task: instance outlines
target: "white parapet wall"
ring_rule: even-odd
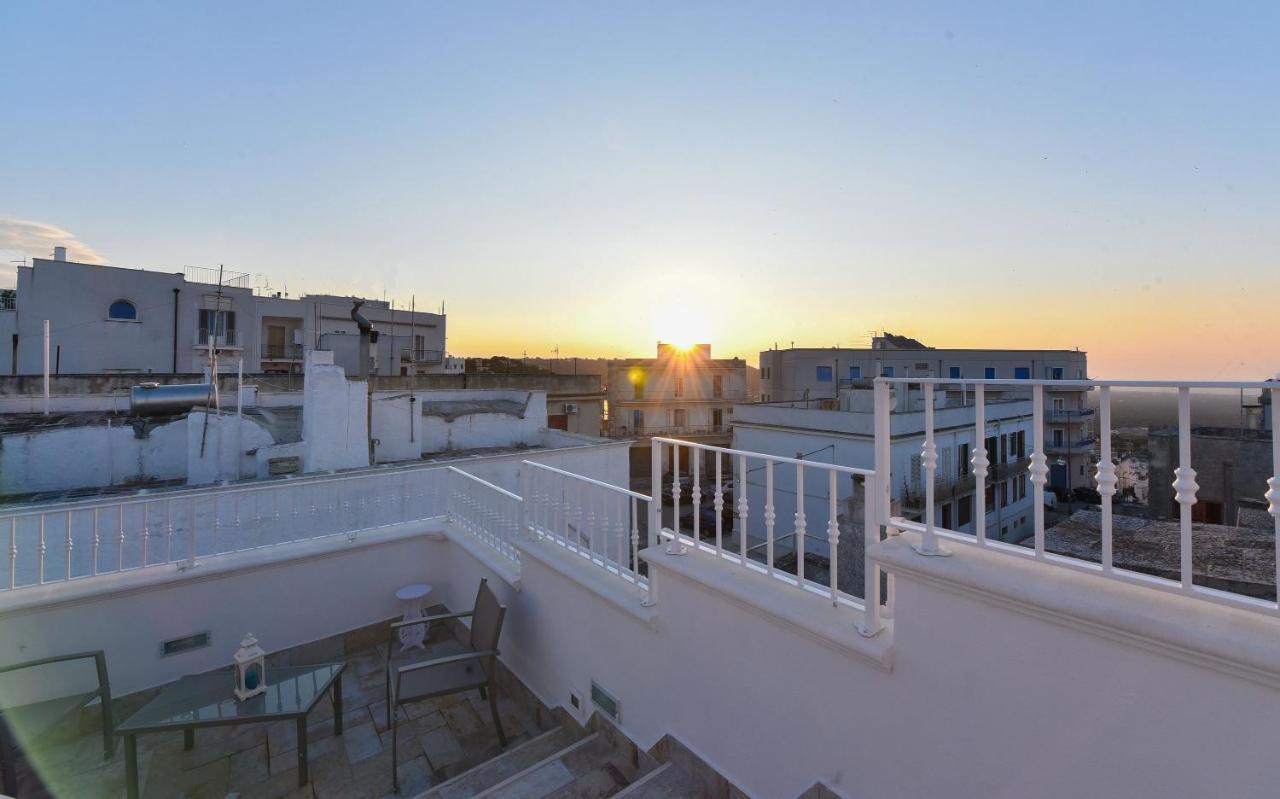
[[[368,384],[362,381],[348,381],[342,367],[333,364],[333,353],[328,351],[308,351],[307,355],[303,418],[303,467],[305,472],[313,472],[357,468],[369,465],[368,408]]]

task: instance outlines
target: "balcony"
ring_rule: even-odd
[[[432,365],[443,363],[443,352],[439,350],[425,349],[403,348],[400,353],[400,361]]]
[[[1044,415],[1046,420],[1052,422],[1072,422],[1089,418],[1094,416],[1096,412],[1093,408],[1077,408],[1075,409],[1046,409]]]
[[[618,437],[686,436],[722,435],[731,432],[731,427],[728,423],[718,425],[668,426],[649,426],[638,428],[630,428],[626,426],[620,426],[613,428],[611,435]]]
[[[206,328],[197,328],[193,347],[208,349],[211,343],[218,349],[242,349],[237,340],[237,332],[234,328],[214,331]]]
[[[299,344],[286,344],[280,345],[264,344],[262,348],[261,359],[265,361],[302,361],[304,356],[303,346]]]
[[[1060,443],[1048,442],[1044,445],[1046,454],[1076,454],[1087,453],[1092,451],[1096,442],[1094,438],[1085,438],[1070,442],[1065,442]]]
[[[873,469],[838,465],[658,437],[648,489],[630,490],[625,458],[598,461],[583,475],[525,454],[445,466],[431,464],[3,509],[0,518],[9,574],[0,571],[0,640],[18,642],[3,663],[102,648],[122,720],[178,676],[226,667],[239,637],[250,628],[270,653],[265,677],[288,664],[346,662],[345,711],[322,702],[312,723],[198,729],[185,750],[175,731],[142,745],[139,765],[146,794],[281,795],[296,790],[307,754],[296,730],[311,736],[309,795],[385,795],[395,768],[407,797],[452,780],[432,796],[565,789],[561,795],[645,795],[644,785],[683,770],[721,795],[983,796],[993,791],[1012,796],[1269,796],[1280,777],[1280,764],[1251,747],[1203,742],[1268,741],[1280,675],[1280,610],[1275,599],[1275,549],[1252,547],[1250,559],[1185,517],[1159,549],[1171,556],[1155,575],[1125,547],[1130,535],[1104,502],[1096,540],[1064,554],[1037,510],[1031,546],[1010,546],[986,537],[981,491],[976,489],[972,535],[897,516],[891,501],[891,440],[877,439]],[[409,735],[392,754],[386,728],[388,622],[403,613],[393,594],[399,586],[428,581],[433,611],[468,609],[482,577],[507,610],[499,651],[499,714],[512,743],[499,748],[483,699],[431,700],[396,718]],[[120,746],[105,762],[91,713],[33,751],[56,796],[121,795],[125,769]],[[1270,577],[1270,594],[1250,597],[1209,584],[1242,567]],[[0,692],[0,702],[40,698],[73,674]],[[433,652],[467,636],[465,624],[436,622],[427,643]],[[163,658],[160,645],[209,632],[210,645]],[[1038,508],[1046,480],[1044,451],[1028,458]],[[1177,490],[1188,508],[1198,490],[1183,471]],[[889,422],[888,392],[878,383],[880,425]],[[1191,436],[1190,404],[1184,404],[1178,435]],[[1107,466],[1109,430],[1099,439]],[[697,788],[658,795],[699,796]],[[1159,768],[1133,768],[1154,757]]]

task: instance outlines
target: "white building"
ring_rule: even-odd
[[[874,377],[934,377],[960,381],[1034,379],[1071,381],[1088,379],[1087,354],[1077,350],[936,349],[906,337],[886,333],[874,338],[870,349],[828,348],[769,349],[760,353],[761,401],[766,403],[783,401],[835,399],[841,387],[868,386]],[[1085,485],[1091,472],[1095,439],[1092,428],[1093,410],[1087,404],[1088,388],[1074,386],[1045,389],[1045,442],[1050,461],[1049,485],[1065,492],[1067,485]],[[990,386],[987,391],[989,400],[1001,393],[1025,394],[1005,386]]]
[[[875,462],[875,422],[871,390],[843,388],[837,403],[800,402],[739,405],[734,412],[732,449],[871,470]],[[986,424],[984,442],[990,464],[985,493],[987,535],[1007,541],[1018,541],[1031,533],[1032,504],[1027,469],[1032,429],[1032,407],[1030,399],[1004,399],[985,402]],[[973,402],[939,392],[935,395],[934,432],[938,458],[935,485],[936,522],[949,530],[974,533],[975,485],[971,462],[976,436]],[[891,419],[890,454],[893,478],[889,495],[907,519],[920,519],[924,508],[926,476],[922,467],[922,446],[925,440],[925,416],[921,391],[894,391]],[[807,529],[816,536],[808,551],[824,551],[829,502],[829,486],[812,482],[805,485]],[[796,508],[796,487],[792,471],[780,469],[774,477],[774,510],[780,532],[789,533]],[[748,508],[762,509],[766,487],[763,469],[748,472]],[[836,483],[841,504],[855,493],[850,479]],[[751,526],[751,539],[759,539],[758,524]]]
[[[300,373],[308,350],[330,350],[350,375],[358,374],[360,337],[357,323],[352,319],[353,298],[309,294],[298,298],[254,293],[246,274],[223,274],[221,286],[217,270],[190,268],[176,274],[78,263],[56,259],[34,259],[31,266],[19,266],[14,310],[0,312],[0,335],[8,334],[9,345],[0,356],[0,369],[9,374],[40,374],[44,367],[43,321],[50,320],[50,372],[57,374],[135,373],[198,373],[208,367],[210,346],[217,352],[220,371],[235,372],[239,360],[247,373]],[[378,375],[410,375],[445,371],[445,315],[395,309],[382,300],[365,300],[360,312],[378,333],[371,360]]]

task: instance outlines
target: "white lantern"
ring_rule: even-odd
[[[235,678],[236,686],[234,692],[237,699],[241,701],[265,692],[265,652],[259,647],[255,637],[249,632],[242,641],[240,648],[235,654]]]

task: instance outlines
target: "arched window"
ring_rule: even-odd
[[[133,303],[122,299],[114,302],[109,306],[108,317],[109,320],[127,321],[137,321],[137,310]]]

